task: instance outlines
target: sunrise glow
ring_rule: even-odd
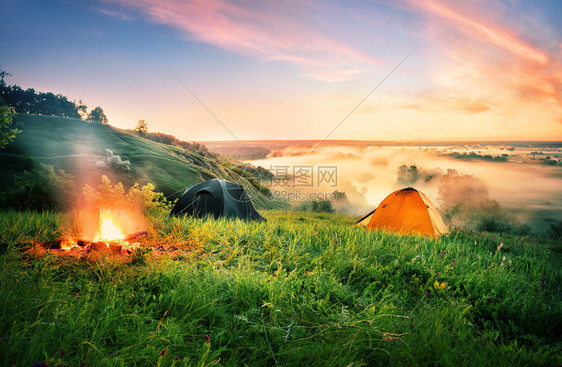
[[[464,3],[449,0],[349,2],[323,1],[291,2],[179,1],[118,0],[90,2],[86,4],[32,4],[11,1],[4,5],[5,21],[0,27],[4,35],[2,69],[12,74],[6,82],[80,98],[90,107],[102,105],[112,125],[132,129],[140,118],[147,121],[150,130],[164,132],[188,140],[323,139],[411,52],[411,56],[329,137],[333,139],[394,140],[553,140],[562,138],[562,48],[560,18],[562,7],[558,1],[531,2],[483,1]],[[21,45],[44,47],[46,51],[31,55]],[[25,10],[27,17],[16,17]]]

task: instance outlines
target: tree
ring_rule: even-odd
[[[87,111],[87,107],[83,102],[80,98],[77,104],[75,100],[73,103],[75,104],[76,108],[77,111],[80,116],[81,119],[83,120],[87,119],[88,116]]]
[[[334,201],[340,200],[344,200],[348,199],[346,194],[345,192],[341,192],[337,190],[336,190],[332,193]]]
[[[87,121],[100,123],[106,125],[108,124],[108,119],[104,112],[102,108],[98,106],[99,107],[96,107],[92,110],[91,111],[87,118]]]
[[[148,124],[144,121],[146,120],[139,120],[139,121],[135,129],[135,131],[140,135],[138,136],[142,136],[148,132]]]
[[[4,81],[4,79],[6,76],[11,76],[11,74],[9,74],[9,73],[5,71],[0,69],[0,83],[2,84],[6,83]]]
[[[2,149],[9,143],[14,140],[17,134],[22,131],[15,128],[12,128],[13,122],[13,118],[9,106],[2,106],[0,109],[0,149]]]
[[[312,211],[315,212],[320,212],[333,213],[334,211],[332,204],[329,200],[318,200],[312,202]]]

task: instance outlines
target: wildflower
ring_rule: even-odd
[[[67,351],[63,348],[61,348],[60,352],[60,356],[63,357],[64,357],[64,356],[66,352]]]
[[[1,340],[0,338],[0,342],[4,342],[8,340],[8,339],[7,335],[5,338],[4,336]]]
[[[159,354],[160,356],[164,356],[166,353],[166,349],[164,348]]]
[[[390,337],[390,333],[383,333],[382,335],[382,339],[386,341],[392,341],[393,339],[391,335]]]
[[[446,288],[446,284],[444,282],[440,283],[437,281],[435,281],[434,285],[433,285],[436,290],[444,290]]]
[[[208,344],[210,343],[210,339],[209,335],[206,334],[204,337],[205,338],[205,342]]]
[[[180,357],[178,356],[177,356],[173,359],[176,361],[178,361]]]
[[[502,243],[501,242],[499,246],[498,244],[497,251],[497,252],[501,250],[503,248],[504,244]]]
[[[80,366],[81,367],[83,367],[87,365],[87,362],[85,361],[81,363]]]
[[[37,362],[32,364],[32,367],[49,367],[47,363],[43,362]]]
[[[541,290],[544,290],[545,283],[545,279],[543,276],[541,283]]]

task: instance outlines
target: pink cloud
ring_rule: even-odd
[[[409,6],[405,8],[424,16],[428,24],[424,30],[430,46],[435,57],[433,63],[433,82],[440,97],[436,100],[436,104],[455,108],[455,104],[443,104],[442,98],[451,95],[459,96],[469,101],[476,95],[485,105],[466,103],[458,104],[459,112],[479,112],[491,109],[499,113],[506,111],[513,114],[524,104],[539,104],[550,110],[554,120],[562,114],[562,55],[556,45],[543,48],[527,39],[536,21],[530,22],[526,14],[516,13],[517,17],[513,19],[506,15],[510,8],[500,2],[492,0],[486,1],[459,2],[451,0],[428,0],[424,1],[404,0]]]
[[[549,56],[537,48],[525,43],[516,37],[512,30],[486,20],[482,15],[492,11],[494,4],[491,2],[484,3],[481,8],[475,10],[482,14],[479,16],[471,9],[460,7],[457,2],[442,0],[432,0],[422,1],[406,0],[412,5],[419,8],[422,12],[437,16],[447,21],[449,27],[453,28],[466,34],[470,37],[474,37],[488,43],[502,48],[520,57],[537,62],[544,65],[549,62]]]
[[[257,57],[264,61],[277,60],[289,62],[298,65],[302,70],[302,75],[329,82],[346,80],[355,74],[354,70],[378,63],[378,61],[346,44],[329,37],[299,18],[313,17],[315,8],[306,2],[293,1],[275,2],[263,1],[250,3],[245,6],[226,1],[210,0],[193,0],[189,1],[175,0],[162,1],[140,0],[106,0],[139,11],[149,17],[152,22],[168,25],[179,30],[190,40],[206,43],[238,53]]]

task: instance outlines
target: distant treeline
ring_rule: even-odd
[[[454,153],[444,154],[444,155],[452,157],[457,159],[470,160],[482,160],[496,162],[507,162],[508,160],[508,154],[503,154],[498,156],[486,155],[480,155],[476,153],[472,152],[468,153],[464,153],[452,152]]]

